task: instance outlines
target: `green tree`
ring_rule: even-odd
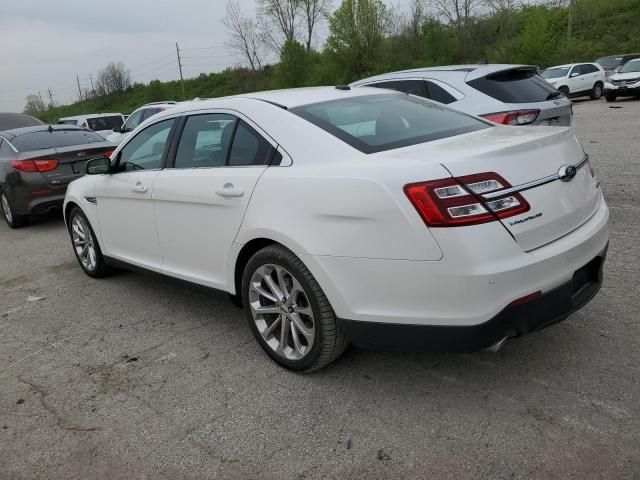
[[[276,67],[276,86],[279,88],[287,88],[298,87],[306,85],[310,72],[310,60],[312,53],[307,51],[305,47],[300,43],[294,40],[287,40],[284,45],[281,53],[280,62]]]
[[[384,70],[381,60],[383,56],[382,48],[384,36],[388,29],[389,10],[381,0],[344,0],[340,6],[329,19],[330,35],[327,41],[327,49],[337,68],[336,75],[340,81],[348,81]]]

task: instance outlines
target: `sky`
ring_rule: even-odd
[[[103,1],[89,0],[0,0],[0,44],[2,48],[0,59],[0,111],[23,111],[26,95],[41,93],[47,104],[48,88],[52,90],[54,101],[61,103],[70,103],[78,98],[77,74],[82,88],[90,88],[90,74],[95,78],[98,71],[112,61],[122,61],[131,72],[134,81],[145,83],[156,78],[164,81],[178,79],[178,74],[175,43],[178,42],[183,54],[184,73],[186,77],[196,76],[201,72],[220,71],[226,67],[239,64],[242,60],[224,46],[228,34],[222,22],[225,13],[226,0],[187,0],[173,1],[155,0]],[[254,0],[238,0],[245,13],[253,13],[255,8]]]

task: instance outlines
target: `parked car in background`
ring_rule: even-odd
[[[640,97],[640,57],[629,61],[619,68],[616,74],[611,75],[605,84],[605,97],[608,102],[613,102],[619,97],[624,97],[633,96]]]
[[[568,97],[572,98],[584,96],[588,96],[593,100],[597,100],[601,98],[604,90],[605,76],[605,71],[598,63],[578,63],[555,66],[548,68],[541,73],[541,77],[545,79],[551,85]]]
[[[0,112],[0,131],[7,130],[24,127],[41,125],[45,124],[40,120],[27,114],[21,113],[4,112]]]
[[[493,122],[508,125],[537,125],[570,126],[572,118],[572,103],[540,77],[535,66],[519,65],[485,65],[463,65],[423,68],[389,73],[357,81],[350,85],[357,86],[369,86],[392,89],[434,100],[466,113],[481,116]]]
[[[116,129],[121,127],[125,121],[124,116],[120,113],[103,113],[101,114],[91,114],[67,117],[60,118],[57,123],[64,125],[75,125],[92,130],[104,137],[111,133]]]
[[[174,101],[163,101],[161,102],[154,102],[146,104],[134,111],[126,120],[120,128],[116,128],[105,136],[107,140],[115,144],[119,144],[141,123],[152,116],[169,108],[175,107],[178,103]]]
[[[600,288],[608,235],[608,212],[598,180],[571,128],[505,127],[418,97],[376,88],[352,88],[341,86],[254,93],[212,100],[186,103],[155,116],[138,129],[107,159],[95,159],[86,166],[88,175],[70,184],[64,209],[71,245],[84,272],[93,277],[106,276],[110,265],[131,265],[225,291],[240,298],[250,327],[260,346],[279,364],[298,371],[315,371],[337,358],[350,341],[363,347],[468,351],[499,345],[509,337],[519,336],[562,320],[591,300]],[[542,90],[551,88],[540,79]]]
[[[53,209],[61,209],[67,185],[73,180],[85,175],[85,164],[91,159],[110,155],[115,146],[96,133],[80,127],[63,125],[41,126],[17,128],[0,132],[0,209],[7,224],[13,228],[21,227],[28,223],[29,215],[45,213]]]
[[[613,74],[623,65],[629,61],[633,59],[640,58],[640,53],[633,54],[615,55],[601,57],[595,61],[604,68],[605,72],[607,78]]]

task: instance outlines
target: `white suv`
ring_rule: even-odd
[[[604,92],[605,74],[605,70],[598,63],[581,63],[579,64],[569,64],[551,67],[543,71],[540,75],[549,83],[568,97],[590,96],[591,100],[597,100],[601,98]]]
[[[112,132],[104,137],[109,141],[119,145],[140,123],[152,116],[174,106],[179,102],[171,101],[163,101],[161,102],[154,102],[146,104],[134,111],[127,119],[121,128],[114,128]]]
[[[103,113],[99,114],[89,114],[60,118],[57,123],[65,125],[74,125],[83,127],[94,131],[105,138],[116,129],[121,128],[125,121],[124,116],[120,113]]]

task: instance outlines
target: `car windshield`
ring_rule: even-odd
[[[108,130],[113,130],[114,128],[121,127],[123,123],[123,118],[119,114],[114,116],[107,116],[103,117],[91,118],[87,120],[88,126],[91,130],[97,131]]]
[[[612,69],[618,67],[622,62],[622,57],[618,57],[611,56],[607,57],[603,57],[596,60],[596,63],[600,64],[602,67],[608,69]]]
[[[560,68],[550,68],[541,73],[542,78],[548,79],[555,78],[564,77],[568,75],[569,69],[568,67],[564,67]]]
[[[618,70],[618,73],[623,73],[640,72],[640,59],[636,59],[638,60],[632,60],[628,62],[624,65]]]
[[[379,152],[454,136],[486,128],[492,128],[488,124],[467,115],[449,109],[439,104],[410,95],[389,93],[380,95],[368,95],[313,104],[292,108],[291,112],[303,118],[335,136],[351,146],[367,154]]]
[[[79,145],[102,142],[106,141],[102,137],[93,132],[75,129],[71,130],[63,129],[51,130],[53,131],[46,130],[22,134],[12,138],[11,142],[18,151],[29,151],[63,147],[75,145]]]

